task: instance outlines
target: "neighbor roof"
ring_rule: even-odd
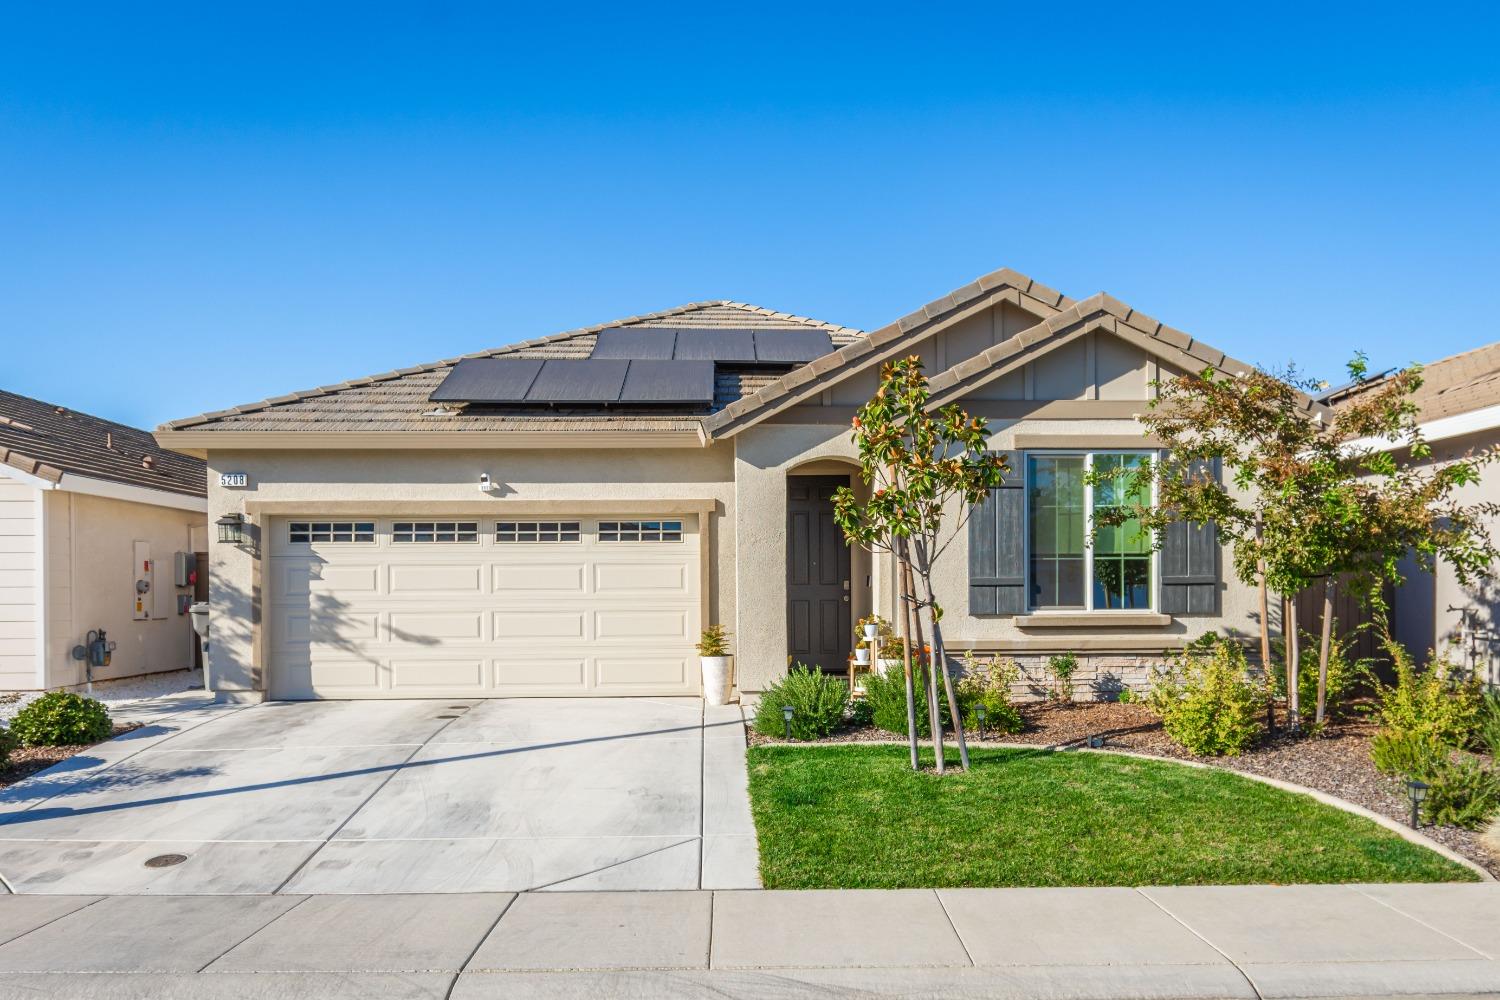
[[[1419,408],[1418,419],[1424,422],[1471,412],[1500,404],[1500,341],[1436,361],[1423,367],[1421,387],[1411,397]],[[1384,381],[1384,377],[1380,377],[1331,395],[1330,401],[1336,410],[1340,403],[1353,399]]]
[[[170,422],[161,426],[161,431],[391,431],[620,430],[643,431],[697,430],[701,418],[691,414],[586,410],[462,408],[436,405],[428,398],[462,358],[451,358]],[[589,359],[600,330],[617,327],[715,329],[816,329],[828,332],[835,346],[851,343],[863,335],[858,330],[736,301],[712,300],[595,325],[463,356],[467,358],[509,357],[547,359]],[[718,410],[768,381],[764,373],[721,366],[716,375],[713,409]]]
[[[206,467],[204,461],[159,447],[149,432],[20,395],[0,390],[0,462],[33,476],[59,484],[67,474],[194,496],[206,497]]]

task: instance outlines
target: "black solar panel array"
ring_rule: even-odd
[[[789,365],[808,362],[831,352],[834,347],[828,332],[814,329],[800,329],[658,328],[627,327],[606,329],[599,333],[591,357],[597,359],[705,360],[746,365],[764,364]]]
[[[622,403],[708,406],[714,393],[714,365],[709,361],[592,359],[546,360],[503,358],[462,359],[429,397],[436,402],[461,402],[487,404],[602,405]]]

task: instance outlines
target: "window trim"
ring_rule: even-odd
[[[1022,525],[1023,563],[1025,570],[1026,616],[1036,616],[1094,614],[1124,616],[1156,613],[1160,605],[1160,541],[1153,531],[1150,560],[1149,605],[1144,608],[1097,608],[1093,607],[1094,589],[1094,486],[1089,481],[1095,455],[1137,455],[1154,460],[1158,452],[1149,448],[1083,448],[1046,448],[1030,449],[1020,452],[1023,470]],[[1080,455],[1084,457],[1084,603],[1082,607],[1037,607],[1032,604],[1031,533],[1031,495],[1030,458],[1035,457]],[[1158,495],[1158,484],[1153,480],[1150,502],[1155,503]]]
[[[342,545],[372,545],[378,542],[378,522],[374,519],[369,520],[345,519],[301,519],[287,521],[287,545],[337,544]],[[326,538],[317,538],[315,529],[319,526],[327,526]],[[349,534],[349,539],[335,538],[336,534]],[[309,536],[299,541],[294,535],[300,533]],[[348,526],[346,531],[339,531],[341,526]]]

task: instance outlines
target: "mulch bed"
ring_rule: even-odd
[[[0,787],[6,787],[71,757],[88,750],[95,744],[81,745],[21,747],[11,753],[8,765],[0,768]],[[140,723],[117,724],[113,728],[112,738],[140,728]]]
[[[1197,757],[1172,742],[1162,730],[1160,720],[1144,705],[1111,703],[1047,704],[1018,705],[1027,727],[1019,734],[989,735],[990,741],[1059,747],[1084,745],[1090,736],[1105,735],[1106,747],[1181,760],[1188,760],[1290,782],[1321,791],[1404,823],[1409,822],[1410,806],[1404,786],[1376,770],[1370,758],[1369,745],[1375,727],[1358,717],[1332,722],[1321,734],[1297,737],[1273,734],[1239,757],[1211,758]],[[1483,867],[1500,879],[1500,858],[1482,845],[1479,832],[1448,826],[1424,826],[1422,834]],[[893,742],[901,737],[872,727],[847,727],[819,743]],[[780,744],[780,739],[767,737],[749,730],[750,745]]]

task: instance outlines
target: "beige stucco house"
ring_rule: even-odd
[[[212,545],[213,683],[225,699],[540,695],[694,694],[701,684],[693,644],[702,625],[722,622],[732,633],[739,689],[760,691],[796,661],[842,669],[859,616],[894,613],[892,569],[885,559],[846,548],[832,523],[828,497],[838,484],[860,486],[849,429],[854,410],[871,396],[883,361],[916,353],[930,373],[935,405],[955,401],[989,420],[993,447],[1010,453],[1014,474],[971,519],[939,565],[939,592],[952,648],[1014,655],[1031,666],[1055,651],[1081,654],[1081,681],[1105,687],[1144,677],[1145,665],[1206,630],[1256,631],[1254,594],[1228,577],[1211,528],[1171,533],[1158,553],[1128,543],[1091,547],[1085,530],[1093,497],[1081,479],[1090,462],[1123,460],[1152,448],[1137,421],[1159,378],[1209,365],[1235,373],[1246,365],[1104,294],[1076,301],[1007,269],[975,280],[871,333],[731,301],[697,303],[172,422],[156,432],[160,444],[208,460],[210,518],[245,517],[243,541]]]
[[[1461,584],[1450,566],[1439,561],[1434,571],[1426,571],[1410,560],[1401,568],[1405,579],[1392,598],[1392,631],[1396,639],[1421,660],[1434,650],[1449,656],[1455,664],[1466,666],[1493,685],[1500,685],[1500,592],[1493,578]],[[1424,365],[1422,385],[1413,396],[1423,436],[1432,445],[1431,463],[1444,463],[1500,447],[1500,346],[1498,342]],[[1482,467],[1479,481],[1459,490],[1455,499],[1466,505],[1500,502],[1500,467],[1493,463]],[[1362,386],[1328,394],[1327,400],[1335,407],[1382,381],[1377,378]],[[1489,519],[1491,536],[1500,539],[1500,518]]]
[[[183,600],[193,597],[194,553],[207,553],[205,468],[203,461],[159,448],[150,433],[0,390],[0,690],[13,691],[76,687],[90,679],[104,680],[193,667],[196,648]],[[73,650],[101,631],[112,646],[107,664],[91,664],[73,657]]]

